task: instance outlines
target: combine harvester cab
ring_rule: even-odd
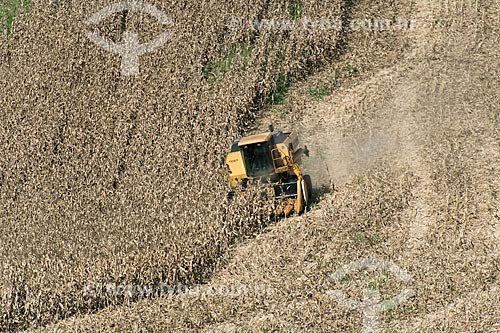
[[[271,196],[274,200],[276,209],[275,214],[289,216],[293,213],[301,214],[310,203],[312,191],[311,178],[307,175],[303,175],[300,166],[301,160],[304,155],[308,156],[308,151],[306,146],[300,144],[297,133],[289,132],[275,131],[271,125],[268,132],[237,139],[233,143],[230,151],[226,158],[226,164],[229,170],[229,178],[230,186],[234,189],[240,186],[244,192],[248,186],[258,183],[263,187],[263,191]],[[230,191],[230,196],[234,195],[234,191]]]

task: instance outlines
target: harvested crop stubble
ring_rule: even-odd
[[[103,50],[89,41],[85,32],[94,29],[107,38],[118,41],[124,29],[138,32],[142,40],[148,40],[165,30],[154,18],[136,13],[117,14],[101,22],[97,28],[88,27],[84,20],[113,1],[69,1],[50,3],[33,2],[31,15],[18,17],[11,38],[0,38],[0,100],[2,105],[0,136],[0,220],[2,232],[0,236],[0,331],[44,324],[121,301],[105,297],[94,299],[85,298],[82,291],[87,282],[133,284],[192,282],[204,279],[231,242],[262,227],[267,220],[249,203],[227,208],[225,196],[225,176],[219,160],[232,139],[252,116],[254,108],[272,95],[278,76],[292,80],[336,53],[338,34],[330,32],[310,38],[305,31],[228,31],[224,26],[227,18],[236,12],[242,17],[290,17],[288,1],[273,3],[258,1],[249,6],[244,1],[227,3],[218,1],[149,2],[173,18],[175,36],[163,47],[140,58],[140,77],[121,76],[119,57]],[[345,2],[310,1],[303,6],[304,14],[340,17]]]

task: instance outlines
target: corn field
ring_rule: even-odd
[[[44,3],[34,1],[29,12],[20,12],[9,36],[0,40],[1,119],[0,142],[1,215],[0,330],[8,330],[46,324],[82,312],[95,310],[120,301],[115,299],[86,299],[82,291],[87,282],[153,284],[161,283],[193,283],[206,278],[217,259],[236,239],[251,234],[266,224],[266,219],[250,205],[228,208],[226,201],[226,180],[221,160],[234,137],[251,121],[260,106],[271,103],[279,93],[278,85],[287,85],[334,56],[338,49],[339,35],[331,33],[312,39],[301,31],[231,31],[225,27],[227,18],[235,14],[252,18],[270,16],[293,20],[299,18],[291,11],[296,1],[283,1],[274,5],[266,1],[226,3],[207,1],[149,2],[172,17],[174,36],[166,45],[140,58],[140,77],[121,76],[119,56],[104,51],[85,36],[91,28],[117,43],[125,30],[136,31],[144,42],[163,32],[164,27],[152,16],[140,13],[118,13],[106,18],[96,27],[88,27],[86,20],[111,2],[63,1]],[[301,6],[301,15],[320,13],[340,19],[347,5],[342,1],[328,3],[313,0]]]
[[[331,306],[315,291],[316,281],[345,261],[373,254],[390,258],[407,267],[414,277],[427,283],[416,288],[428,303],[410,302],[409,306],[384,318],[395,331],[400,328],[390,322],[391,315],[411,318],[416,312],[428,313],[449,302],[462,285],[470,290],[498,282],[497,245],[479,231],[495,218],[496,173],[485,166],[495,162],[491,155],[484,164],[475,161],[476,148],[486,144],[480,140],[467,141],[475,132],[497,141],[496,112],[499,97],[491,94],[498,82],[483,83],[478,74],[447,62],[449,53],[464,57],[473,52],[484,53],[484,72],[494,73],[491,39],[482,38],[498,32],[483,8],[491,8],[477,1],[440,2],[341,0],[230,1],[147,1],[172,20],[167,26],[150,14],[127,10],[109,15],[95,25],[88,19],[115,1],[50,1],[6,1],[0,8],[0,331],[36,329],[61,323],[54,331],[66,331],[67,318],[84,318],[74,326],[74,331],[123,331],[132,328],[131,318],[119,308],[125,304],[151,321],[144,331],[197,330],[205,323],[236,322],[243,331],[322,331],[326,326],[352,332],[354,325],[343,310]],[[400,62],[415,81],[401,97],[420,112],[415,117],[425,129],[420,149],[421,159],[398,160],[396,165],[363,165],[365,173],[352,178],[339,191],[324,197],[310,217],[278,223],[277,229],[256,240],[229,265],[225,256],[237,243],[252,238],[277,221],[268,217],[270,203],[260,202],[258,193],[249,193],[228,203],[226,168],[221,161],[234,139],[253,131],[267,109],[285,114],[284,127],[293,122],[309,124],[310,138],[331,127],[347,138],[361,129],[373,129],[376,119],[395,116],[385,111],[399,108],[387,101],[399,94],[395,87],[404,79],[363,89],[340,101],[360,100],[330,116],[309,120],[306,97],[286,93],[305,80],[320,78],[314,89],[303,88],[320,104],[331,87],[349,89],[361,78],[370,81],[371,71]],[[195,285],[209,281],[217,271],[219,280],[250,284],[278,281],[280,292],[267,302],[259,298],[232,302],[221,300],[167,299],[151,306],[132,298],[101,293],[92,297],[84,292],[89,285]],[[436,39],[419,49],[412,45],[420,34],[350,31],[345,24],[354,19],[407,17],[425,3],[434,17],[429,36]],[[91,31],[114,43],[121,43],[129,31],[135,33],[143,44],[168,31],[173,34],[164,44],[139,57],[139,75],[123,75],[122,56],[107,51],[89,39]],[[421,187],[428,186],[433,195],[428,214],[438,222],[428,227],[429,248],[406,236],[414,232],[408,217],[415,201],[420,202]],[[328,30],[311,24],[323,18],[344,24]],[[250,320],[247,316],[266,307],[273,317],[258,314]],[[464,106],[467,102],[484,112],[471,115]],[[323,310],[331,315],[335,323],[316,317]],[[422,71],[415,74],[409,63],[419,61]],[[398,121],[397,132],[414,126]],[[402,288],[399,284],[387,284],[388,293]],[[453,70],[467,78],[457,84]],[[416,164],[426,165],[427,173],[418,172]],[[480,307],[496,315],[498,309],[493,307]],[[474,20],[462,13],[472,9]],[[428,49],[442,57],[435,61]],[[360,287],[349,283],[348,292]],[[462,37],[478,43],[461,43]],[[432,270],[438,264],[447,271]],[[174,325],[167,318],[179,318]],[[344,167],[352,174],[353,165]],[[456,109],[461,119],[454,119]]]

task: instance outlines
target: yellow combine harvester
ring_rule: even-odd
[[[246,190],[249,185],[259,183],[264,189],[264,193],[268,194],[274,199],[276,206],[276,215],[290,216],[293,212],[300,215],[310,203],[312,191],[312,185],[310,176],[302,174],[300,166],[302,156],[309,153],[306,146],[300,145],[297,133],[291,132],[274,131],[272,124],[268,132],[237,139],[233,142],[230,152],[226,158],[226,163],[229,169],[229,178],[230,184],[233,189],[241,186],[242,191]],[[235,193],[231,190],[230,197]]]

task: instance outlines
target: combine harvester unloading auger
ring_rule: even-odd
[[[274,131],[272,124],[268,132],[237,139],[233,142],[230,152],[227,156],[225,162],[229,169],[229,180],[232,191],[228,193],[231,198],[234,194],[236,188],[240,188],[244,192],[250,186],[258,184],[262,187],[262,193],[274,199],[275,210],[272,214],[289,216],[293,213],[301,214],[311,202],[312,196],[312,185],[310,176],[302,174],[300,164],[303,155],[309,156],[307,147],[300,144],[297,133],[291,132]]]

